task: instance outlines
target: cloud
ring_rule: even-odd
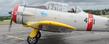
[[[3,16],[1,15],[5,16],[4,15],[6,16],[10,15],[7,13],[12,10],[12,9],[16,3],[21,3],[21,1],[19,0],[0,0],[0,16]]]

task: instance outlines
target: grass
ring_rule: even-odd
[[[109,15],[101,15],[101,16],[109,18]]]
[[[0,21],[0,25],[5,25],[10,23],[10,20],[3,20],[5,21]]]

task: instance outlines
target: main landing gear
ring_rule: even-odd
[[[27,38],[27,40],[28,44],[37,44],[40,37],[41,37],[41,33],[39,29],[34,29]]]

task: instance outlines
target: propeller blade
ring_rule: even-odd
[[[8,29],[9,33],[11,31],[12,23],[12,17],[9,25],[9,31]]]
[[[8,31],[10,32],[12,25],[12,15],[11,16],[11,18],[9,26],[9,30]],[[12,14],[12,10],[11,12],[9,12],[7,13]]]
[[[12,11],[11,11],[9,12],[8,13],[8,14],[12,14]]]

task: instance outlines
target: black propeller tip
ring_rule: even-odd
[[[7,12],[10,14],[12,14],[12,11],[9,11],[11,12]]]

